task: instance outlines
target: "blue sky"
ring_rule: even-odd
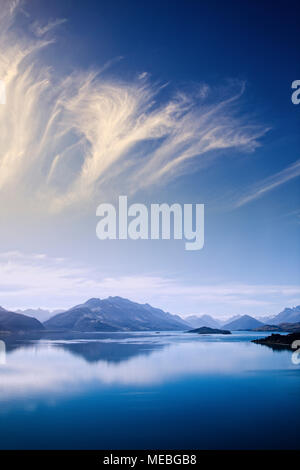
[[[8,11],[13,2],[3,2],[1,48],[5,53],[0,66],[0,73],[7,86],[7,104],[0,107],[0,123],[2,128],[0,193],[1,201],[0,305],[11,308],[30,307],[66,308],[93,296],[121,295],[184,315],[208,313],[220,317],[241,314],[266,315],[300,303],[299,273],[300,171],[299,139],[300,107],[291,103],[291,82],[300,78],[296,2],[245,2],[196,1],[156,2],[86,1],[33,1],[19,3],[14,11]],[[182,241],[101,241],[96,238],[96,206],[102,202],[115,202],[119,194],[128,194],[130,202],[155,203],[205,203],[205,247],[200,252],[186,252]]]

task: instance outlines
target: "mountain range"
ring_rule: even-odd
[[[286,308],[276,315],[257,318],[249,315],[235,315],[225,321],[220,321],[209,315],[200,315],[202,316],[192,315],[184,318],[192,327],[197,328],[204,326],[214,328],[222,327],[232,329],[253,329],[258,328],[264,325],[280,325],[283,323],[289,323],[291,324],[300,322],[300,305],[292,308]]]
[[[46,329],[71,329],[75,331],[126,331],[133,330],[137,331],[148,330],[183,330],[190,327],[181,317],[163,311],[148,304],[141,304],[119,297],[109,297],[106,299],[93,298],[62,313],[56,315],[44,323]]]
[[[278,325],[282,323],[295,323],[300,322],[300,305],[293,308],[286,308],[278,314],[272,318],[273,317],[270,318],[268,323],[275,324],[273,325]]]
[[[286,308],[278,314],[272,317],[264,317],[259,320],[249,315],[235,316],[223,323],[209,315],[191,315],[184,318],[177,315],[173,315],[158,308],[153,307],[147,303],[142,304],[119,297],[109,297],[105,299],[93,298],[84,303],[71,308],[66,311],[57,311],[53,317],[50,311],[41,309],[29,309],[12,312],[0,307],[0,331],[40,331],[44,329],[51,330],[86,332],[107,331],[159,331],[186,330],[205,327],[217,329],[221,327],[228,330],[289,331],[297,330],[300,322],[300,306],[292,308]]]
[[[36,319],[29,317],[25,315],[12,312],[8,311],[1,307],[0,308],[0,332],[28,332],[44,330],[43,324]]]
[[[275,332],[273,331],[284,332],[300,332],[300,322],[296,322],[298,323],[282,323],[278,325],[264,325],[260,327],[254,329],[254,331],[268,331]]]
[[[221,322],[220,322],[209,315],[204,315],[198,316],[194,315],[191,315],[184,318],[185,322],[189,323],[188,324],[194,328],[206,327],[213,328],[218,328],[221,326]]]
[[[16,310],[16,313],[19,313],[27,316],[36,318],[37,319],[41,322],[45,322],[53,316],[59,313],[63,312],[63,310],[55,310],[53,311],[45,309],[37,308],[39,309],[33,309],[29,308],[29,309],[22,310],[20,309]]]
[[[230,322],[225,324],[224,327],[225,329],[237,331],[238,330],[251,330],[258,327],[263,326],[263,323],[248,315],[244,315],[239,318]]]

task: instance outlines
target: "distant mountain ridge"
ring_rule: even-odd
[[[222,321],[221,322],[221,326],[223,326],[229,323],[242,317],[242,315],[234,315]]]
[[[1,307],[0,308],[0,332],[6,332],[13,333],[24,332],[37,331],[44,330],[44,326],[37,319],[13,312],[8,311]]]
[[[173,315],[160,309],[155,308],[148,304],[141,304],[119,297],[109,297],[106,299],[93,298],[62,313],[55,315],[43,324],[48,329],[71,329],[75,331],[130,331],[157,330],[161,331],[172,330],[185,330],[191,327],[178,315]]]
[[[199,316],[195,315],[191,315],[184,318],[184,319],[188,324],[194,328],[208,327],[211,328],[218,328],[221,326],[221,322],[220,322],[209,315],[203,315]]]
[[[205,327],[219,329],[220,327],[231,330],[286,331],[297,331],[300,323],[300,306],[286,309],[274,316],[265,316],[258,319],[248,315],[236,315],[224,321],[214,318],[210,315],[190,315],[184,318],[180,316],[171,314],[148,304],[140,304],[121,297],[116,296],[104,299],[92,298],[82,304],[72,307],[66,311],[56,310],[52,312],[45,309],[25,309],[12,312],[0,307],[0,331],[12,329],[16,331],[20,328],[41,330],[42,321],[47,329],[73,330],[79,332],[105,331],[154,330],[185,330]],[[33,321],[30,326],[28,319]]]
[[[264,324],[253,317],[252,317],[248,315],[243,316],[223,325],[224,328],[230,330],[236,330],[234,331],[241,330],[251,330],[255,328],[258,328],[264,325]]]
[[[282,311],[269,320],[269,323],[274,325],[278,325],[282,323],[295,323],[300,322],[300,305],[292,308],[286,308]]]
[[[253,331],[267,331],[274,332],[272,331],[285,332],[300,332],[300,322],[296,322],[298,323],[282,323],[278,325],[269,325],[267,324],[260,327],[254,329]]]
[[[23,309],[25,310],[19,309],[14,312],[28,316],[33,317],[37,319],[41,322],[44,322],[51,318],[54,315],[63,312],[63,310],[56,310],[52,311],[45,309],[39,308],[35,309],[33,308]]]

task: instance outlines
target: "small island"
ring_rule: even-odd
[[[187,333],[194,333],[206,335],[207,334],[221,334],[226,335],[231,334],[231,331],[227,330],[216,329],[207,327],[202,327],[198,328],[187,331]]]

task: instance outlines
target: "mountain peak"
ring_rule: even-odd
[[[110,296],[109,295],[108,300],[120,302],[135,303],[126,298],[119,296]]]
[[[243,316],[224,325],[224,328],[231,330],[249,330],[263,326],[263,323],[259,321],[253,317],[249,315],[243,315]]]
[[[83,304],[79,305],[53,317],[44,323],[47,328],[60,329],[71,329],[75,331],[118,331],[139,330],[184,330],[189,326],[181,318],[145,304],[140,304],[121,297],[116,296],[100,300],[93,297]]]
[[[300,307],[298,304],[298,306],[290,308],[286,308],[271,319],[272,323],[273,324],[278,325],[283,322],[292,323],[300,322]]]
[[[185,321],[195,328],[206,327],[212,328],[216,328],[220,327],[220,322],[209,315],[208,314],[204,314],[200,316],[196,315],[191,315],[184,318]]]
[[[99,298],[92,298],[88,299],[84,304],[81,305],[87,306],[92,308],[93,307],[97,307],[101,303],[101,299]]]

